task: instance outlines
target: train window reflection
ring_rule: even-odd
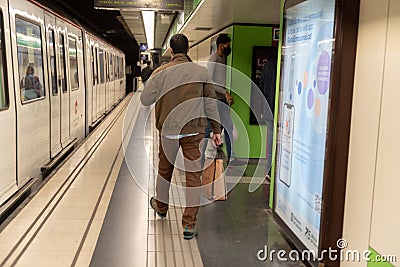
[[[119,79],[119,58],[116,56],[114,56],[114,63],[115,61],[114,66],[115,66],[114,69],[114,73],[115,71],[114,77],[116,80]]]
[[[60,76],[62,88],[62,92],[65,93],[67,93],[68,89],[67,90],[66,69],[65,48],[65,38],[63,34],[60,34],[59,42],[59,46],[60,72]]]
[[[92,47],[92,53],[91,57],[92,61],[92,73],[93,85],[99,84],[98,83],[97,66],[97,59],[96,55],[97,55],[95,47]]]
[[[100,82],[102,85],[105,81],[105,76],[104,59],[104,51],[101,49],[99,49],[99,60],[100,76]]]
[[[123,60],[124,59],[120,58],[120,70],[119,68],[120,72],[120,78],[123,78],[124,74],[123,76],[124,71]]]
[[[53,29],[49,29],[48,32],[48,40],[49,60],[49,64],[51,83],[51,88],[53,96],[55,96],[58,94],[57,79],[56,63],[55,40],[55,33]]]
[[[114,55],[110,54],[109,59],[109,69],[110,81],[113,81],[114,79],[114,73],[113,60],[113,56]]]
[[[71,88],[72,90],[76,90],[79,89],[79,80],[78,69],[77,52],[76,39],[72,38],[68,38],[69,42],[69,56],[70,70]]]
[[[0,109],[5,109],[9,107],[9,100],[8,87],[6,83],[7,81],[6,77],[7,74],[5,65],[6,59],[5,61],[5,56],[6,54],[3,47],[4,42],[3,29],[3,17],[1,11],[0,13],[0,54],[1,52],[0,61],[0,73],[2,74],[0,78]]]
[[[40,98],[44,98],[45,94],[43,83],[44,77],[43,62],[42,49],[41,30],[39,26],[17,17],[16,20],[16,36],[17,46],[18,64],[21,98],[22,102],[33,100]]]

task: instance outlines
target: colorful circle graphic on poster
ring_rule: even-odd
[[[330,83],[330,74],[331,62],[329,54],[327,51],[323,51],[321,54],[319,59],[317,73],[318,89],[321,95],[325,95],[328,92]]]
[[[298,88],[298,94],[301,95],[302,89],[302,84],[303,83],[299,82],[298,86],[297,90]]]
[[[314,93],[312,89],[310,89],[308,93],[307,101],[307,105],[309,109],[312,109],[314,102]]]

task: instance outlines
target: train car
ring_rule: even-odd
[[[21,0],[0,0],[0,122],[3,128],[0,132],[0,205],[3,203],[34,178],[41,176],[43,170],[54,166],[63,155],[84,138],[89,132],[125,95],[125,80],[124,65],[125,61],[123,52],[97,37],[81,26],[59,14],[33,1]]]

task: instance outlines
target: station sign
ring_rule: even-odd
[[[131,9],[138,10],[156,10],[177,11],[184,11],[184,0],[151,0],[153,1],[145,0],[94,0],[94,7],[98,9],[104,9],[127,10]]]
[[[148,44],[146,43],[140,43],[140,48],[138,49],[142,52],[144,52],[148,50]]]

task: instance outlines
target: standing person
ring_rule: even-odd
[[[184,157],[186,180],[186,205],[182,218],[183,233],[184,239],[192,239],[197,233],[196,224],[200,201],[201,180],[200,143],[203,139],[207,123],[206,117],[211,119],[211,125],[214,133],[213,138],[215,145],[221,145],[219,117],[215,97],[215,92],[207,69],[197,64],[192,63],[187,54],[189,47],[189,43],[187,37],[181,34],[176,34],[171,38],[170,43],[172,59],[170,63],[163,65],[155,71],[145,86],[140,101],[147,106],[155,103],[156,126],[160,134],[159,157],[158,173],[156,187],[156,197],[151,198],[150,205],[160,217],[167,217],[170,184],[177,154],[181,146]]]
[[[260,81],[259,87],[262,91],[268,103],[269,107],[265,107],[264,114],[265,119],[266,117],[267,131],[267,160],[268,176],[270,176],[272,164],[273,135],[274,123],[275,100],[276,88],[277,62],[278,56],[278,52],[276,48],[272,54],[268,61],[264,64]]]
[[[228,161],[229,165],[244,165],[245,163],[235,158],[233,139],[233,123],[230,114],[230,108],[234,103],[234,99],[230,93],[226,89],[226,68],[227,58],[231,53],[231,38],[226,34],[220,34],[218,37],[216,42],[217,46],[217,51],[209,58],[208,67],[211,77],[216,86],[216,95],[218,100],[217,105],[222,125],[224,129],[225,139]],[[206,139],[210,136],[211,129],[209,126],[206,133]]]
[[[147,61],[147,66],[143,69],[141,73],[141,77],[143,82],[144,85],[146,82],[151,76],[153,72],[153,69],[151,67],[151,61]]]
[[[33,66],[29,65],[26,70],[26,76],[22,78],[21,82],[20,83],[21,93],[24,98],[24,101],[30,100],[42,97],[44,96],[44,91],[42,90],[42,86],[38,77],[34,75],[35,71]]]

